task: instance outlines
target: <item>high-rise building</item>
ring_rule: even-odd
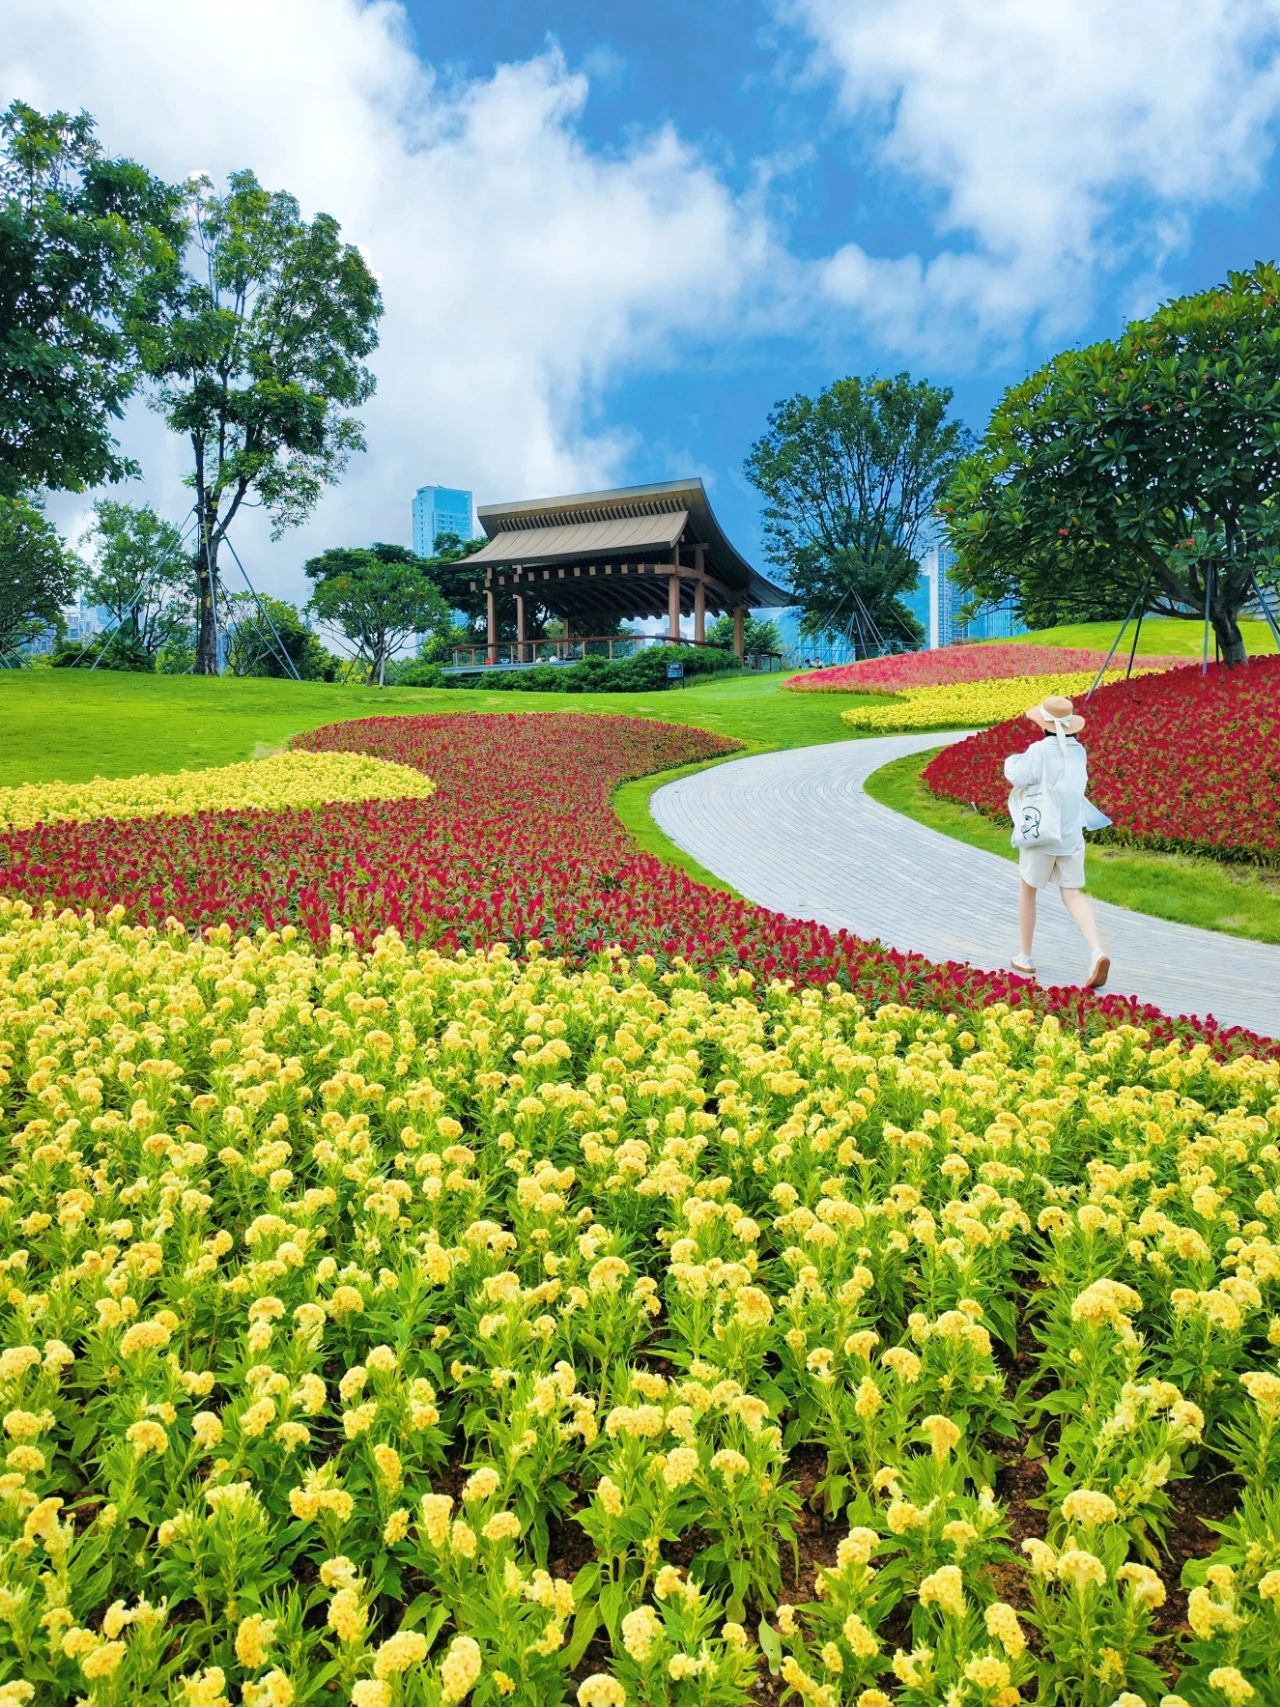
[[[962,642],[1014,637],[1028,631],[1013,602],[986,603],[967,618],[963,613],[971,597],[953,576],[954,555],[946,542],[935,542],[925,550],[916,586],[904,599],[926,631],[926,645],[932,649]]]
[[[453,533],[465,541],[474,537],[472,491],[428,485],[418,489],[412,504],[412,542],[414,551],[420,556],[432,556],[438,539],[442,534]]]

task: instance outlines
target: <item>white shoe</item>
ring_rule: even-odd
[[[1099,950],[1094,957],[1089,973],[1084,982],[1083,988],[1097,990],[1104,987],[1108,978],[1111,964],[1109,956],[1103,951]]]
[[[1019,976],[1034,977],[1036,970],[1035,964],[1029,956],[1018,953],[1013,956],[1010,963],[1013,971]]]

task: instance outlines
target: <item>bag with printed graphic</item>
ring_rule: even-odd
[[[1050,754],[1046,754],[1040,779],[1031,783],[1014,787],[1009,795],[1008,808],[1013,821],[1012,844],[1017,849],[1043,849],[1050,852],[1060,852],[1062,821],[1059,787],[1067,768],[1066,740],[1062,728],[1055,730],[1062,764],[1055,776]]]

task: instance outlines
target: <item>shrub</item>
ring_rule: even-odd
[[[387,673],[387,686],[396,687],[436,688],[445,684],[443,669],[439,664],[428,662],[419,657],[394,665]]]
[[[742,668],[736,654],[716,648],[665,646],[646,647],[625,659],[609,659],[591,655],[576,664],[548,664],[517,670],[495,668],[479,674],[445,677],[441,685],[454,688],[526,692],[636,692],[656,690],[667,685],[667,666],[674,661],[683,664],[686,677],[723,673]]]
[[[152,673],[155,667],[155,658],[140,643],[129,634],[116,630],[110,634],[96,636],[87,646],[82,642],[64,641],[58,645],[51,658],[53,668],[91,668],[132,673]]]

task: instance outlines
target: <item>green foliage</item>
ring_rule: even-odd
[[[233,611],[228,648],[228,665],[233,675],[299,678],[303,680],[334,681],[337,663],[308,625],[296,605],[267,595],[245,592],[234,595],[230,602]]]
[[[334,625],[357,649],[358,657],[368,665],[368,682],[382,682],[392,657],[415,633],[452,628],[449,610],[434,581],[428,563],[405,546],[377,543],[367,548],[334,548],[305,563],[305,572],[315,585],[309,608],[320,621]]]
[[[372,395],[376,381],[363,361],[375,347],[382,302],[376,279],[355,246],[342,242],[338,221],[323,213],[306,222],[293,195],[265,190],[250,171],[232,173],[226,195],[216,195],[207,177],[189,185],[192,265],[173,268],[162,310],[137,330],[143,369],[157,384],[156,406],[172,429],[190,441],[201,545],[194,568],[198,591],[197,669],[206,674],[216,670],[216,624],[211,582],[217,584],[219,548],[241,507],[249,501],[268,511],[276,537],[307,518],[324,489],[338,480],[352,452],[365,447],[357,410]]]
[[[924,635],[900,597],[915,585],[917,540],[941,489],[969,444],[966,428],[947,418],[952,392],[901,373],[892,379],[852,377],[837,381],[813,398],[798,394],[771,410],[767,433],[752,447],[744,472],[765,498],[764,526],[767,554],[784,570],[804,612],[803,632],[854,628],[863,652],[873,646],[877,634],[918,644]]]
[[[93,506],[94,523],[86,541],[90,554],[81,584],[91,603],[107,607],[121,631],[121,637],[149,659],[188,631],[192,617],[190,559],[182,550],[182,532],[147,506],[140,507],[103,499]]]
[[[744,648],[748,655],[782,651],[781,636],[777,626],[773,621],[748,616],[744,625]],[[706,625],[705,638],[710,645],[732,650],[734,645],[734,621],[732,616],[725,614]]]
[[[741,668],[734,653],[703,647],[661,646],[647,647],[628,658],[611,660],[592,655],[575,664],[555,665],[547,664],[519,670],[495,669],[479,674],[443,678],[443,687],[508,692],[548,692],[571,693],[615,692],[647,692],[665,688],[668,684],[667,668],[670,663],[682,663],[686,677],[720,674]]]
[[[121,455],[111,430],[135,384],[137,369],[128,323],[149,313],[159,278],[182,243],[177,193],[134,162],[105,156],[88,114],[42,113],[15,101],[0,120],[0,483],[0,495],[42,487],[79,490],[139,472],[136,464]]]
[[[441,664],[419,657],[394,664],[387,670],[386,685],[396,687],[437,688],[444,684],[445,680]]]
[[[1016,598],[1035,619],[1120,614],[1151,574],[1150,609],[1201,614],[1207,601],[1224,658],[1237,663],[1246,655],[1237,616],[1250,597],[1251,577],[1274,579],[1280,554],[1280,269],[1261,263],[1251,272],[1230,274],[1226,285],[1171,302],[1112,341],[1065,352],[1004,395],[977,450],[956,469],[942,503],[964,583],[983,598]]]
[[[93,669],[129,673],[150,673],[156,666],[155,658],[130,631],[116,628],[93,637],[87,644],[80,641],[63,641],[55,649],[50,659],[51,666],[56,669]]]
[[[48,625],[61,632],[63,624],[61,607],[73,596],[77,567],[54,528],[34,505],[21,499],[0,495],[0,652],[6,653],[31,639]]]

